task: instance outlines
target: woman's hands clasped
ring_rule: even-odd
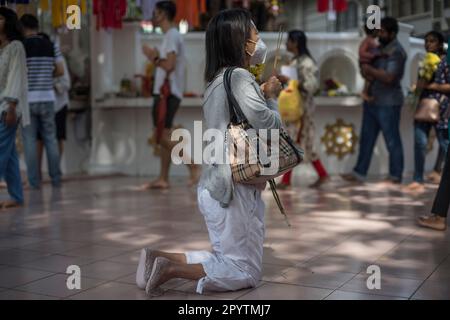
[[[274,76],[268,80],[268,81],[261,85],[261,89],[263,92],[266,99],[277,99],[282,90],[282,85],[278,78]]]

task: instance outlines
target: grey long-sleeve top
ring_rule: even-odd
[[[231,84],[231,88],[234,95],[247,119],[254,129],[281,129],[282,123],[278,110],[278,106],[276,101],[272,99],[266,100],[260,88],[253,75],[245,69],[237,69],[232,73]],[[204,96],[203,111],[207,129],[219,129],[224,138],[230,121],[229,109],[223,81],[224,70],[208,85]],[[234,187],[230,165],[225,163],[220,159],[216,159],[205,165],[200,183],[200,186],[208,190],[212,198],[220,202],[222,207],[228,207],[233,199],[233,193]],[[227,156],[225,149],[225,143],[223,143],[223,155]]]

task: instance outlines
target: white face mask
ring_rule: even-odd
[[[250,42],[256,45],[255,50],[252,54],[247,51],[247,54],[251,57],[250,62],[251,65],[260,65],[265,63],[267,55],[268,49],[262,39],[260,39],[256,42],[252,40],[247,40]]]

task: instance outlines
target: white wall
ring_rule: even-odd
[[[91,154],[90,169],[91,173],[106,173],[117,172],[135,175],[157,175],[159,166],[159,158],[154,157],[150,148],[147,144],[147,139],[152,129],[151,120],[151,101],[143,106],[135,100],[128,100],[122,107],[116,103],[114,108],[99,108],[100,105],[108,105],[108,100],[102,104],[94,103],[93,125],[94,140]],[[142,42],[154,45],[161,41],[161,36],[148,36],[142,37],[137,33],[137,26],[128,26],[123,30],[107,34],[103,33],[93,34],[93,57],[102,53],[106,55],[104,64],[94,63],[93,68],[94,82],[93,86],[98,98],[106,92],[117,89],[124,72],[141,72],[145,63],[145,59],[141,52]],[[349,84],[353,93],[362,90],[363,82],[358,70],[358,49],[361,39],[357,33],[308,33],[310,50],[321,67],[327,61],[334,61],[334,65],[321,70],[322,74],[328,73]],[[325,132],[326,125],[335,123],[339,117],[353,124],[359,136],[361,117],[361,107],[357,105],[345,106],[336,100],[329,100],[325,104],[323,99],[318,99],[318,108],[315,117],[317,130],[316,141],[320,155],[330,172],[334,174],[346,172],[352,169],[356,161],[357,154],[350,155],[341,160],[326,154],[320,140]],[[204,47],[204,34],[195,33],[186,35],[185,40],[188,54],[187,91],[202,93],[204,88],[203,75],[205,54]],[[407,176],[411,174],[413,167],[413,148],[412,111],[404,108],[401,128],[404,144]],[[400,39],[410,54],[403,84],[406,92],[411,83],[410,69],[415,55],[423,51],[423,43],[417,40],[410,40],[408,34],[412,28],[403,25]],[[200,103],[196,106],[185,106],[181,108],[174,123],[182,125],[192,131],[194,121],[203,119]],[[374,175],[383,175],[388,173],[388,155],[381,137],[375,151],[370,173]],[[263,33],[262,37],[270,48],[269,61],[273,56],[277,39],[277,33]],[[174,167],[173,176],[183,176],[188,173],[184,167]],[[434,155],[428,158],[428,168],[434,163]],[[108,48],[117,48],[116,51],[105,50],[104,45]],[[98,38],[107,36],[107,40]],[[108,79],[102,83],[100,79]]]

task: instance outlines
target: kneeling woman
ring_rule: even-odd
[[[199,207],[207,225],[213,252],[199,251],[180,254],[168,253],[147,249],[142,250],[136,278],[137,285],[152,295],[160,294],[159,286],[173,278],[180,278],[198,280],[197,292],[201,294],[204,290],[211,291],[233,291],[256,286],[261,279],[264,235],[265,231],[264,215],[265,207],[261,197],[261,192],[265,186],[247,186],[233,183],[230,166],[226,164],[213,164],[206,167],[199,185],[198,192]],[[274,77],[260,87],[248,70],[250,66],[264,62],[267,50],[262,41],[248,11],[236,9],[221,12],[210,22],[206,35],[206,67],[205,76],[208,83],[203,107],[206,125],[210,129],[218,129],[225,135],[230,118],[223,80],[224,71],[229,67],[237,67],[231,77],[231,89],[251,125],[256,129],[277,129],[281,127],[281,121],[278,113],[276,100],[281,90],[281,83]]]

